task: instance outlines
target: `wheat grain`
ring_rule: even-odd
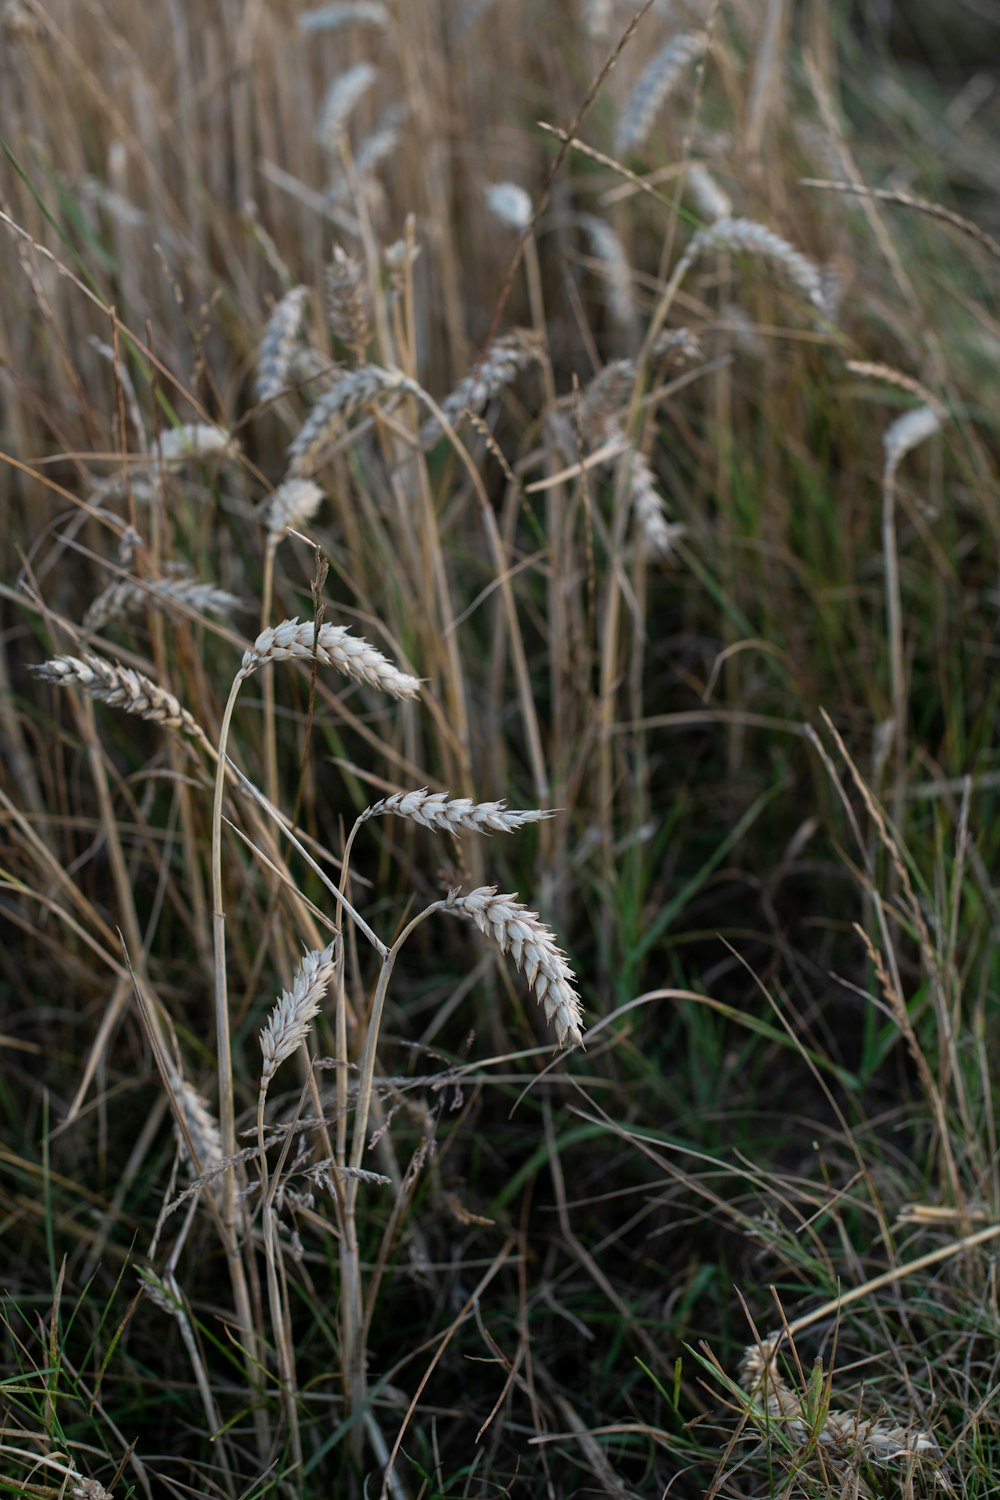
[[[339,245],[334,247],[332,259],[325,272],[326,301],[328,322],[332,332],[352,351],[356,360],[360,361],[371,336],[370,317],[370,295],[363,267]]]
[[[942,418],[940,411],[929,405],[922,405],[907,412],[895,420],[882,436],[885,459],[885,475],[888,482],[892,480],[903,458],[917,446],[941,430]]]
[[[681,78],[686,68],[703,57],[708,45],[707,33],[687,30],[670,40],[656,55],[640,76],[627,102],[616,131],[615,148],[618,155],[634,150],[645,143],[657,114]]]
[[[373,365],[367,365],[346,375],[318,400],[289,449],[289,477],[309,478],[322,463],[341,432],[343,422],[356,411],[384,396],[413,388],[411,382],[401,373]]]
[[[60,686],[80,685],[94,698],[124,711],[188,734],[203,742],[206,738],[201,727],[173,694],[160,687],[142,673],[88,654],[83,660],[70,656],[58,656],[42,664],[29,668],[36,677]]]
[[[343,0],[343,3],[336,3],[300,13],[297,19],[299,29],[310,34],[344,29],[353,26],[371,26],[384,30],[388,28],[391,18],[387,6],[378,0]]]
[[[296,971],[291,989],[283,990],[260,1034],[263,1066],[260,1084],[261,1092],[266,1092],[270,1082],[280,1065],[295,1052],[308,1033],[311,1022],[319,1012],[322,999],[334,974],[333,945],[320,950],[313,950],[305,954]]]
[[[324,100],[317,135],[318,142],[333,156],[339,156],[340,141],[349,119],[363,96],[374,83],[379,71],[369,62],[359,62],[340,75],[331,86]]]
[[[269,537],[276,540],[284,536],[289,530],[298,529],[312,520],[324,498],[324,493],[313,480],[292,478],[284,481],[274,492],[270,499],[267,510],[267,525]]]
[[[823,276],[819,267],[780,236],[756,221],[738,218],[723,218],[699,230],[692,238],[673,275],[678,282],[699,256],[709,250],[733,251],[750,255],[768,262],[783,271],[788,280],[821,312],[827,312]]]
[[[580,222],[588,237],[595,258],[600,261],[605,273],[608,290],[607,307],[615,321],[626,329],[635,325],[636,311],[632,285],[632,271],[623,245],[619,236],[604,220],[589,214],[581,214]]]
[[[400,698],[416,698],[420,687],[419,679],[403,672],[365,640],[351,636],[347,627],[326,623],[318,627],[311,621],[301,623],[292,618],[261,632],[251,649],[245,652],[238,677],[245,678],[269,661],[299,659],[334,667],[344,675]]]
[[[239,453],[239,445],[229,432],[217,425],[197,423],[180,425],[164,432],[154,445],[153,460],[168,469],[174,469],[193,459],[217,458],[233,458]]]
[[[452,425],[456,424],[466,409],[479,414],[491,398],[510,383],[521,370],[544,357],[544,344],[539,334],[529,329],[518,329],[495,340],[486,351],[478,366],[458,383],[441,404],[441,410]],[[426,444],[435,440],[441,430],[437,418],[432,418],[421,428],[421,441]]]
[[[465,830],[487,833],[515,831],[530,823],[541,821],[555,815],[552,811],[508,809],[503,801],[476,803],[468,798],[449,799],[445,792],[431,793],[425,788],[414,791],[396,793],[373,804],[360,815],[359,822],[390,814],[403,817],[434,830],[456,834]]]
[[[510,182],[499,182],[486,185],[485,196],[488,208],[501,222],[519,231],[526,229],[532,218],[532,202],[529,194],[517,184]]]
[[[444,904],[445,908],[468,917],[505,953],[510,953],[518,970],[523,971],[556,1034],[559,1046],[582,1044],[582,1009],[575,988],[575,977],[552,933],[535,912],[530,911],[512,895],[498,895],[496,887],[481,887],[465,895],[453,890]]]
[[[256,394],[258,402],[268,401],[279,395],[288,385],[290,365],[298,338],[306,305],[311,294],[308,287],[298,286],[286,292],[276,305],[267,323],[259,350]]]
[[[175,606],[189,609],[201,614],[226,615],[235,609],[247,608],[244,602],[229,592],[198,579],[181,567],[164,578],[140,582],[131,578],[115,579],[89,606],[81,623],[85,632],[97,631],[111,620],[139,612],[148,605],[166,611]]]

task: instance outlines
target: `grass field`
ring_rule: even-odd
[[[999,241],[995,19],[990,8],[703,0],[621,7],[608,0],[371,0],[309,8],[292,0],[8,0],[0,6],[0,1002],[0,1494],[92,1500],[325,1500],[329,1497],[984,1497],[1000,1493],[1000,1161],[994,1105],[1000,1032]]]

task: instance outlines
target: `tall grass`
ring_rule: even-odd
[[[112,0],[18,0],[3,7],[0,229],[3,489],[0,669],[4,1290],[0,1493],[97,1497],[627,1495],[988,1495],[998,1492],[997,860],[997,712],[996,171],[985,92],[944,77],[918,23],[735,0],[644,7],[458,4],[143,6]]]

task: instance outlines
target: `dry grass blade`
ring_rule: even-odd
[[[397,793],[373,804],[361,814],[360,822],[389,814],[406,818],[433,830],[457,834],[462,831],[474,831],[484,833],[516,831],[530,823],[538,822],[554,816],[552,811],[508,809],[503,801],[477,803],[467,798],[449,799],[446,793],[431,793],[426,789]]]
[[[197,740],[207,743],[204,731],[174,695],[156,684],[143,674],[89,654],[83,659],[61,655],[30,669],[37,678],[61,686],[80,685],[92,697],[124,711],[190,735]]]
[[[523,970],[530,986],[543,1006],[547,1020],[552,1023],[560,1046],[582,1045],[582,1009],[575,987],[575,977],[553,934],[536,913],[529,910],[512,895],[498,894],[496,887],[481,887],[465,895],[453,891],[443,904],[444,908],[467,917],[505,953],[510,953],[518,970]]]
[[[365,640],[351,636],[349,628],[326,623],[317,627],[313,622],[291,619],[261,632],[254,644],[244,655],[238,678],[248,677],[262,665],[272,661],[298,659],[333,667],[344,675],[400,698],[416,698],[420,687],[419,679],[402,671]]]

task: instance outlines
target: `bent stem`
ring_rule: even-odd
[[[387,993],[396,958],[410,935],[431,913],[444,909],[441,901],[431,904],[409,922],[384,956],[374,993],[359,1070],[359,1081],[349,1171],[344,1188],[344,1235],[341,1248],[342,1351],[348,1414],[356,1419],[364,1411],[367,1401],[367,1368],[356,1217],[356,1206],[373,1092],[373,1083],[379,1032]],[[353,1428],[360,1442],[364,1429],[361,1422],[355,1420]]]

